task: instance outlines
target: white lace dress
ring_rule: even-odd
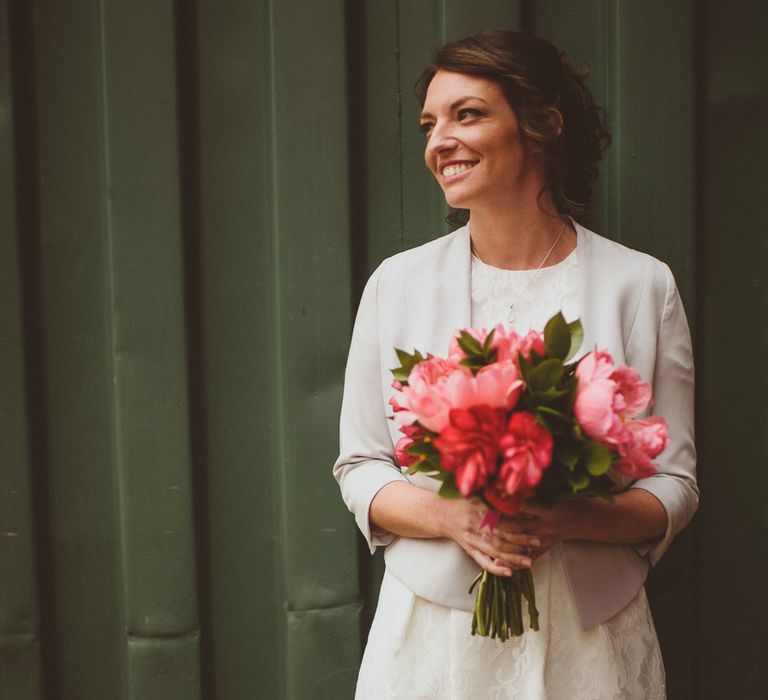
[[[375,616],[359,674],[356,696],[357,700],[664,700],[665,678],[658,642],[644,589],[614,618],[585,632],[581,630],[560,547],[555,546],[534,563],[533,570],[541,630],[527,631],[520,637],[503,642],[470,635],[471,612],[447,608],[416,596],[389,571],[385,573]],[[561,309],[568,322],[578,317],[578,246],[565,260],[540,272],[499,270],[473,258],[471,276],[473,326],[487,328],[509,323],[509,303],[515,303],[513,326],[521,334],[532,328],[541,329],[548,318]]]

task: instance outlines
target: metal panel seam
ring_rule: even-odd
[[[278,152],[277,143],[276,65],[275,44],[275,0],[269,0],[268,11],[269,73],[269,82],[271,99],[269,107],[269,124],[272,183],[271,188],[272,257],[274,275],[273,280],[274,303],[273,307],[272,322],[278,327],[275,336],[275,357],[279,358],[282,354],[282,335],[279,328],[280,310],[280,250],[277,178],[278,174],[277,161]],[[288,575],[284,550],[287,539],[286,497],[284,483],[276,479],[271,482],[275,499],[281,506],[275,510],[276,530],[279,534],[282,546],[275,549],[283,555],[281,561],[275,562],[275,571],[279,573],[275,578],[275,595],[278,600],[284,599],[285,585]],[[283,397],[283,378],[278,366],[273,374],[275,383],[275,424],[278,431],[274,442],[279,474],[284,470],[285,458],[284,432],[285,420],[285,409]],[[287,693],[286,682],[288,675],[286,670],[287,644],[287,626],[284,622],[278,642],[281,648],[279,670],[280,683]]]
[[[109,141],[110,130],[106,68],[107,62],[106,29],[104,0],[98,2],[100,42],[100,63],[102,122],[102,134],[104,210],[105,235],[107,255],[108,295],[104,309],[114,310],[115,302],[114,236],[111,201],[109,194],[111,190],[111,171]],[[115,340],[117,332],[114,313],[110,313],[108,319],[110,331],[108,360],[112,381],[109,386],[110,400],[113,418],[110,422],[111,430],[111,451],[116,480],[113,497],[118,518],[117,528],[120,551],[115,554],[116,563],[120,568],[119,578],[121,591],[119,615],[120,627],[125,628],[125,604],[127,593],[124,573],[126,569],[125,558],[125,529],[123,480],[123,465],[118,448],[120,427],[118,399],[115,384]],[[123,647],[120,657],[123,679],[127,678],[127,656]],[[121,681],[120,686],[123,697],[127,697],[127,684]]]

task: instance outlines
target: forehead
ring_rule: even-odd
[[[424,105],[424,112],[433,112],[450,105],[461,99],[475,97],[491,102],[499,100],[506,101],[501,87],[494,81],[481,77],[463,73],[442,70],[438,70],[428,87]]]

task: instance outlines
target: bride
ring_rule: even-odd
[[[664,668],[643,585],[649,570],[691,518],[698,504],[693,441],[693,370],[689,329],[672,274],[664,263],[599,236],[577,222],[589,202],[599,161],[610,140],[581,72],[548,41],[512,30],[477,34],[442,47],[418,81],[426,162],[452,208],[469,212],[469,223],[448,235],[383,261],[367,283],[359,308],[348,359],[341,419],[341,450],[333,471],[344,498],[371,550],[385,546],[386,573],[357,684],[357,698],[439,699],[518,698],[529,700],[664,699]],[[654,410],[668,419],[671,443],[659,460],[659,473],[633,482],[617,474],[614,501],[586,498],[564,501],[549,509],[529,505],[517,517],[502,517],[492,535],[478,527],[488,507],[479,500],[448,500],[437,497],[438,482],[424,475],[405,476],[393,458],[396,427],[390,419],[391,369],[398,364],[393,348],[417,348],[443,356],[455,328],[510,326],[522,335],[558,312],[583,322],[587,351],[599,342],[618,363],[633,366],[653,386]],[[532,568],[542,628],[504,642],[469,635],[474,599],[466,590],[480,568],[505,577],[518,568]]]

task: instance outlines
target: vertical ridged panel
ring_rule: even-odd
[[[610,179],[615,191],[608,196],[615,207],[607,233],[628,245],[640,248],[670,263],[684,299],[693,297],[693,247],[695,198],[694,45],[694,7],[690,0],[670,4],[661,0],[638,3],[622,1],[611,5],[616,18],[607,27],[608,32],[614,31],[615,52],[611,78],[613,82],[608,91],[609,107],[613,113],[614,140],[612,157],[617,166]]]
[[[0,232],[0,376],[0,697],[21,700],[40,700],[42,696],[42,669],[40,639],[40,615],[37,596],[38,583],[30,463],[27,439],[27,405],[24,382],[25,374],[21,282],[19,274],[18,230],[14,157],[14,105],[11,94],[11,36],[8,1],[2,0],[0,4]]]
[[[443,1],[435,0],[413,3],[400,0],[398,21],[399,37],[401,112],[401,197],[403,248],[409,248],[433,239],[449,230],[444,220],[448,210],[441,190],[424,163],[424,137],[419,130],[419,115],[421,107],[414,94],[414,85],[423,70],[429,62],[433,50],[443,43],[444,23]]]
[[[285,635],[281,557],[283,537],[276,515],[282,509],[277,497],[282,466],[278,459],[277,373],[280,363],[277,339],[274,261],[270,54],[269,4],[237,0],[223,2],[198,1],[195,23],[182,29],[189,34],[184,72],[199,71],[188,78],[181,125],[187,130],[185,217],[187,225],[191,314],[196,340],[192,353],[197,460],[204,472],[197,523],[208,531],[201,563],[207,569],[210,643],[206,648],[209,680],[207,690],[218,700],[238,700],[244,697],[284,697]]]
[[[384,258],[402,249],[401,192],[401,150],[400,135],[402,102],[416,99],[401,91],[399,69],[398,0],[385,2],[348,4],[348,40],[350,160],[352,230],[351,241],[353,257],[352,264],[357,294],[361,293],[365,280]]]
[[[614,143],[609,161],[608,209],[615,218],[608,217],[608,234],[626,244],[652,254],[670,265],[686,306],[689,322],[695,325],[697,317],[694,290],[696,164],[695,159],[695,118],[694,9],[692,1],[671,3],[655,0],[645,3],[619,2],[611,9],[617,15],[607,26],[616,28],[609,89],[609,109],[613,110]],[[647,587],[665,661],[669,670],[668,691],[671,697],[690,697],[695,614],[689,585],[693,572],[694,526],[681,534],[668,554],[652,571]]]
[[[475,32],[496,29],[519,29],[521,20],[522,0],[485,0],[481,3],[474,0],[442,0],[443,8],[443,40],[448,41],[457,40]]]
[[[697,574],[700,588],[696,610],[694,698],[768,698],[768,600],[768,546],[765,534],[768,530],[768,473],[764,467],[768,446],[766,390],[768,386],[768,275],[765,268],[768,257],[765,162],[768,151],[768,45],[764,39],[768,21],[768,4],[753,0],[740,0],[726,4],[709,0],[706,4],[701,43],[706,49],[701,86],[701,167],[703,171],[697,244],[699,268],[697,278],[701,306],[698,316],[698,385],[700,472],[703,500],[698,519],[700,538]]]
[[[610,67],[607,57],[607,52],[613,44],[613,33],[606,30],[608,11],[606,3],[593,0],[549,0],[545,3],[532,3],[530,19],[532,23],[531,30],[549,40],[578,65],[586,65],[590,69],[587,84],[597,103],[606,109],[609,121],[613,120],[614,114],[607,101],[608,89],[607,80]],[[605,222],[606,195],[613,174],[609,164],[613,151],[610,147],[605,158],[599,165],[600,172],[587,216],[581,219],[589,228],[605,235],[610,235]]]
[[[103,75],[100,6],[96,0],[73,5],[43,0],[34,4],[35,56],[37,79],[40,255],[35,272],[41,289],[39,315],[42,335],[35,339],[41,361],[39,381],[44,381],[46,431],[35,437],[45,442],[46,470],[36,487],[43,490],[49,529],[50,560],[45,563],[50,577],[44,582],[50,613],[52,657],[47,668],[57,699],[124,698],[122,611],[122,590],[113,439],[114,433],[110,256],[106,219],[105,140],[102,81]]]
[[[116,473],[119,477],[127,644],[128,697],[140,700],[191,700],[200,696],[197,608],[190,466],[180,210],[173,6],[144,0],[125,6],[108,2],[103,9],[104,83],[109,260],[112,294],[109,322],[111,326],[114,380]]]
[[[276,414],[280,445],[280,470],[285,598],[287,617],[287,696],[298,700],[308,697],[344,697],[352,693],[357,663],[359,605],[356,562],[350,554],[356,538],[328,470],[336,457],[342,370],[345,362],[350,326],[346,311],[351,288],[350,279],[347,124],[344,3],[340,1],[311,6],[297,0],[272,4],[274,210],[276,335],[280,364],[276,381],[280,391]],[[306,48],[311,46],[312,63],[307,63]]]

